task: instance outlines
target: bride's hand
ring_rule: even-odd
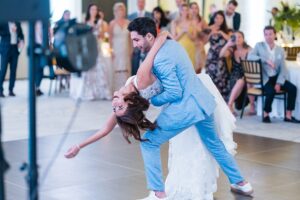
[[[172,38],[171,34],[167,31],[163,31],[156,37],[155,41],[154,46],[157,46],[159,48],[162,46],[167,39],[167,37],[168,37]]]
[[[79,145],[75,145],[73,146],[68,150],[64,156],[67,158],[73,158],[74,157],[79,153],[80,149]]]
[[[162,32],[158,35],[162,35],[165,36],[165,34],[167,38],[174,39],[173,35],[168,31],[160,31]]]

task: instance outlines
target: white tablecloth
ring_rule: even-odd
[[[294,111],[292,115],[298,119],[300,119],[300,63],[299,63],[295,61],[286,61],[286,65],[289,73],[289,81],[294,84],[297,88],[296,106]],[[279,117],[283,118],[284,117],[284,113],[283,100],[280,100],[274,99],[272,106],[272,111],[270,114],[271,117]],[[261,104],[261,100],[259,97],[257,100],[257,113],[260,117],[262,113]]]

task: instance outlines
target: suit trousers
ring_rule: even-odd
[[[132,54],[131,63],[132,67],[131,74],[132,76],[136,75],[137,72],[140,65],[141,57],[141,51],[137,48],[135,48]]]
[[[8,48],[0,52],[0,61],[1,59],[0,66],[0,92],[3,93],[3,82],[4,82],[8,66],[8,64],[10,65],[10,69],[9,86],[9,91],[13,91],[15,84],[17,67],[18,59],[19,56],[18,47],[17,45],[9,45]]]
[[[274,77],[269,77],[269,79],[267,83],[265,84],[264,89],[265,95],[266,97],[264,109],[265,112],[268,113],[272,111],[272,102],[273,102],[276,91],[275,92],[275,87],[277,79],[278,76],[272,76]],[[290,82],[286,80],[282,86],[281,84],[281,89],[287,92],[287,110],[291,111],[295,109],[295,104],[297,93],[297,89],[295,85],[294,85]]]
[[[189,127],[171,130],[163,130],[159,127],[152,131],[148,131],[144,134],[143,138],[148,140],[140,143],[141,150],[144,161],[145,173],[146,171],[147,186],[149,190],[158,191],[163,191],[165,190],[162,171],[160,152],[160,146],[175,136],[183,131]],[[214,120],[213,115],[205,117],[207,119],[197,122],[195,125],[199,135],[208,150],[214,157],[219,164],[222,169],[229,178],[230,183],[237,183],[243,181],[244,179],[241,175],[240,171],[236,162],[232,155],[227,151],[223,143],[220,139],[215,129]]]
[[[39,55],[37,55],[34,57],[35,67],[35,85],[37,89],[40,87],[44,74],[44,67],[42,66],[41,59]]]

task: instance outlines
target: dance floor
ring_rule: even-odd
[[[127,144],[121,135],[118,127],[113,132],[113,133],[101,141],[83,149],[75,159],[69,160],[65,159],[63,155],[71,144],[75,144],[93,133],[94,132],[82,132],[71,134],[62,148],[51,168],[46,178],[40,184],[39,200],[131,200],[145,197],[147,193],[143,169],[143,165],[138,144],[139,143]],[[253,185],[255,190],[253,197],[245,197],[232,194],[229,190],[229,184],[222,172],[218,181],[218,190],[214,195],[216,200],[246,200],[250,199],[261,200],[294,200],[299,199],[300,193],[300,144],[291,142],[272,139],[248,135],[235,134],[235,140],[238,144],[238,153],[236,157],[243,173]],[[23,161],[27,161],[28,143],[27,139],[14,141],[4,142],[5,155],[11,166],[10,170],[5,174],[6,194],[8,200],[26,200],[27,188],[25,180],[26,172],[19,169]],[[39,138],[38,143],[38,154],[39,175],[42,180],[44,173],[49,162],[52,158],[53,154],[63,135],[53,135]],[[167,170],[168,145],[162,147],[162,155],[165,175]]]

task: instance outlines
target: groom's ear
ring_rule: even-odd
[[[148,41],[154,41],[155,40],[154,36],[150,33],[147,33],[145,37]]]

